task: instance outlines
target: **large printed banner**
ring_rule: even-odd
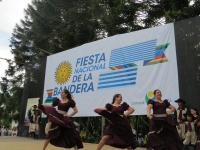
[[[72,94],[77,105],[79,112],[75,116],[97,116],[97,114],[92,111],[96,108],[103,107],[108,103],[112,102],[113,95],[118,93],[122,94],[123,100],[136,109],[133,115],[141,115],[146,114],[147,101],[154,98],[153,92],[156,88],[162,90],[163,99],[168,99],[175,106],[174,100],[179,98],[178,78],[177,67],[176,52],[174,32],[174,24],[168,24],[166,25],[152,28],[125,34],[118,35],[83,45],[48,57],[47,61],[45,81],[43,101],[45,103],[52,103],[52,99],[55,97],[60,97],[61,90],[67,88]]]

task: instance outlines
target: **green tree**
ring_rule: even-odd
[[[101,2],[104,9],[101,19],[103,27],[103,29],[107,34],[107,36],[113,36],[113,35],[125,33],[134,31],[142,29],[144,27],[140,24],[139,13],[141,10],[143,4],[142,3],[138,3],[134,1],[130,0],[102,0],[102,2]]]
[[[16,84],[10,83],[10,80],[6,79],[7,78],[2,78],[1,87],[2,94],[1,92],[0,97],[0,106],[1,104],[0,111],[0,119],[2,124],[8,127],[9,127],[12,120],[18,120],[19,116],[20,102],[21,104],[22,94],[23,88],[19,86]]]
[[[143,6],[141,13],[141,17],[143,18],[143,22],[146,28],[159,25],[163,25],[164,24],[182,20],[197,16],[199,16],[200,14],[200,4],[199,0],[170,0],[172,1],[164,0],[146,0],[142,1],[138,0]]]

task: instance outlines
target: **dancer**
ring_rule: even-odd
[[[154,91],[155,99],[156,100],[150,100],[148,101],[147,112],[147,117],[151,120],[150,125],[150,130],[148,134],[147,148],[152,148],[155,150],[181,150],[181,142],[180,138],[176,129],[176,126],[170,115],[171,113],[175,111],[175,107],[170,104],[167,100],[162,101],[161,99],[162,95],[160,89],[159,91],[158,89]],[[151,109],[153,109],[153,113],[151,116]],[[166,109],[169,108],[169,109],[167,112]]]
[[[183,99],[179,99],[174,102],[178,103],[178,107],[179,106],[176,110],[175,114],[176,120],[175,119],[177,130],[179,135],[182,140],[185,138],[185,132],[186,134],[185,127],[185,123],[186,119],[184,115],[184,114],[188,113],[188,109],[185,107],[185,103],[186,103]]]
[[[126,148],[129,150],[135,149],[136,146],[133,132],[128,120],[127,117],[134,112],[134,109],[131,107],[125,102],[121,104],[122,100],[122,95],[120,94],[115,94],[113,98],[113,100],[112,104],[106,104],[105,108],[98,108],[94,110],[97,113],[102,116],[106,118],[110,123],[105,132],[104,131],[104,135],[100,141],[98,145],[96,150],[100,150],[105,144],[113,147],[120,148]]]
[[[59,147],[68,148],[72,148],[72,147],[76,150],[77,150],[84,147],[83,146],[80,136],[75,127],[75,126],[70,117],[74,116],[78,111],[75,102],[72,98],[72,96],[68,90],[64,89],[61,93],[61,100],[57,99],[53,101],[52,105],[43,105],[39,104],[39,109],[45,114],[46,114],[48,118],[51,123],[48,132],[45,143],[44,142],[43,150],[45,150],[50,141],[52,145]],[[74,110],[71,114],[67,114],[70,107]],[[56,112],[55,106],[58,106],[58,110]]]

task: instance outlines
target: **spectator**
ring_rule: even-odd
[[[7,136],[8,136],[8,128],[4,127],[4,135]]]
[[[4,127],[2,125],[1,130],[1,136],[4,136]]]
[[[2,126],[0,124],[0,137],[1,135]]]
[[[11,136],[12,134],[12,129],[10,127],[8,130],[8,136]]]
[[[17,136],[17,129],[18,128],[14,127],[12,129],[12,136]]]

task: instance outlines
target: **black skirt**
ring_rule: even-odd
[[[67,148],[71,148],[75,146],[79,147],[77,148],[79,149],[83,148],[83,145],[79,134],[75,127],[74,123],[72,121],[69,117],[65,117],[61,114],[58,113],[54,107],[48,107],[41,105],[39,105],[38,108],[45,114],[46,114],[51,123],[51,125],[46,138],[50,139],[50,143],[55,146],[60,147]]]
[[[109,135],[110,137],[110,138],[106,143],[106,145],[109,145],[113,147],[120,148],[126,148],[130,146],[134,149],[136,148],[135,136],[132,131],[132,129],[129,122],[127,118],[124,117],[117,114],[114,114],[109,112],[105,110],[101,111],[97,111],[95,112],[104,117],[110,122],[106,130],[105,129],[104,135]]]

